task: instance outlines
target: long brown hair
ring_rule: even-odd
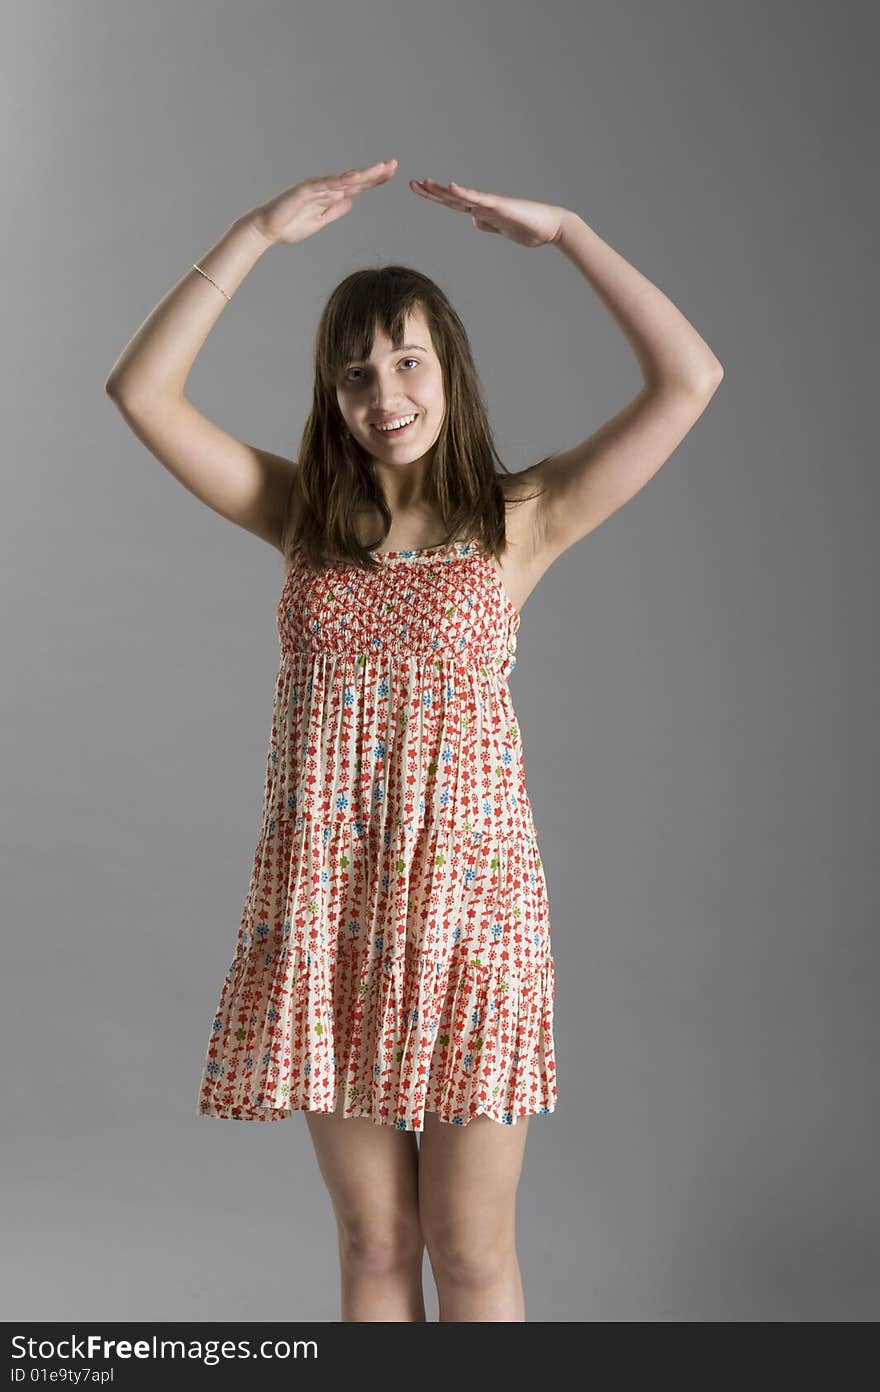
[[[315,336],[313,405],[301,438],[282,536],[282,552],[289,567],[297,550],[316,571],[331,563],[352,563],[371,570],[380,564],[369,553],[379,548],[393,521],[367,453],[347,431],[335,393],[340,372],[351,359],[365,360],[372,350],[375,323],[379,323],[395,346],[402,345],[408,313],[419,307],[424,313],[443,372],[445,411],[426,481],[426,499],[441,517],[447,542],[463,539],[481,544],[486,551],[498,554],[506,547],[506,499],[500,476],[511,474],[497,453],[467,332],[443,291],[424,274],[400,264],[354,271],[333,290],[321,315]],[[355,527],[355,514],[370,506],[384,517],[386,531],[370,547],[360,543]]]

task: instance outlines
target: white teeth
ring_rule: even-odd
[[[375,428],[386,431],[392,430],[416,420],[415,414],[410,416],[399,418],[394,421],[381,424],[376,424]]]

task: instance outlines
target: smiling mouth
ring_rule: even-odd
[[[374,423],[371,428],[384,438],[393,439],[400,437],[411,430],[416,424],[419,418],[417,414],[410,422],[396,429],[383,429],[378,425]]]

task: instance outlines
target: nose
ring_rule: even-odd
[[[386,375],[379,370],[374,373],[372,390],[369,394],[372,409],[381,414],[390,414],[395,408],[399,401],[395,394],[398,385],[390,374]]]
[[[394,391],[391,387],[385,388],[379,387],[371,393],[371,402],[373,409],[382,412],[389,408],[393,409],[400,399],[395,396]]]

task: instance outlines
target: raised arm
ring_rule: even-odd
[[[623,330],[641,368],[645,384],[630,403],[587,438],[565,452],[549,456],[519,473],[515,486],[528,504],[514,513],[521,568],[531,587],[559,554],[594,529],[648,483],[702,414],[723,378],[723,366],[705,341],[664,293],[601,238],[577,213],[563,207],[470,188],[453,182],[443,185],[430,178],[410,181],[410,187],[423,198],[470,215],[473,225],[482,232],[500,235],[525,247],[556,246],[578,269]]]
[[[606,242],[575,212],[564,210],[555,246],[576,266],[619,325],[634,352],[644,379],[644,385],[626,406],[575,447],[547,458],[525,473],[547,487],[535,514],[535,547],[544,566],[619,509],[650,481],[700,418],[723,378],[723,367],[712,350],[672,301],[654,284]]]
[[[241,441],[202,414],[184,395],[186,380],[201,347],[235,290],[271,244],[247,217],[236,221],[198,263],[205,274],[191,268],[158,304],[117,359],[104,388],[134,433],[158,460],[187,490],[217,513],[279,548],[284,514],[295,465],[293,461]]]
[[[185,385],[194,361],[229,299],[271,243],[257,228],[251,213],[235,221],[215,244],[159,302],[118,357],[104,386],[113,398],[135,404],[160,397],[183,397]]]
[[[356,194],[393,176],[392,162],[309,179],[286,190],[236,220],[213,247],[168,291],[121,353],[107,378],[105,389],[134,433],[174,477],[211,509],[280,549],[281,533],[296,464],[291,460],[241,441],[202,415],[185,396],[185,383],[199,351],[230,298],[269,246],[300,242],[348,213]]]

